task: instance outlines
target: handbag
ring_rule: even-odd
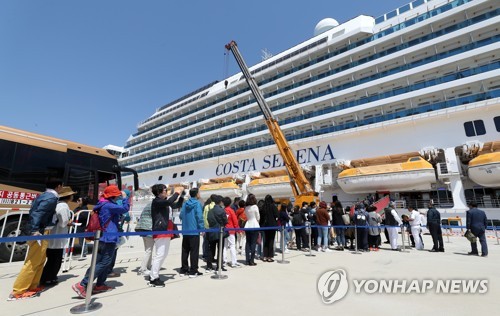
[[[464,235],[467,239],[468,240],[473,243],[477,242],[477,237],[469,230],[467,230]]]
[[[180,238],[180,236],[178,232],[179,230],[177,226],[173,221],[169,220],[168,230],[176,231],[176,233],[173,233],[171,237],[171,240],[175,239]]]

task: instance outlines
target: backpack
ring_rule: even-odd
[[[93,212],[90,217],[89,221],[85,230],[85,232],[90,232],[94,233],[98,230],[105,231],[111,220],[112,216],[108,219],[104,225],[102,227],[99,218],[99,214],[97,211],[93,211]],[[91,241],[95,240],[94,239],[94,236],[89,237],[86,237],[86,240]]]
[[[298,213],[294,213],[292,219],[292,225],[295,226],[302,226],[304,223],[302,214],[300,212]]]

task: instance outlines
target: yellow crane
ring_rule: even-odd
[[[244,60],[243,59],[235,41],[232,41],[224,47],[228,50],[232,52],[253,94],[260,109],[264,116],[266,124],[274,141],[275,142],[282,157],[287,171],[294,196],[296,205],[302,205],[302,202],[309,202],[316,201],[318,193],[314,191],[311,185],[303,172],[278,123],[263,96],[255,80],[252,76]]]

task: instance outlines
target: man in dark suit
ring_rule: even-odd
[[[481,210],[477,209],[477,203],[473,201],[469,203],[469,211],[466,212],[467,228],[469,230],[480,240],[482,252],[482,257],[487,257],[488,251],[486,239],[485,232],[487,225],[487,218],[485,212]],[[467,253],[470,255],[478,255],[477,241],[475,240],[473,243],[471,240],[471,252]]]

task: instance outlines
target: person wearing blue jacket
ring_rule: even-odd
[[[98,213],[100,222],[103,232],[112,233],[118,233],[119,221],[121,215],[129,211],[129,203],[128,199],[123,199],[122,205],[117,204],[118,199],[123,195],[116,185],[111,185],[105,188],[102,198],[92,210]],[[105,285],[108,274],[108,269],[112,262],[114,252],[119,239],[119,235],[110,235],[104,234],[100,239],[95,269],[94,279],[97,278],[97,282],[93,289],[92,293],[98,293],[107,291],[113,289]],[[88,282],[92,282],[95,280],[89,280],[90,267],[86,273],[84,278],[80,282],[73,285],[72,288],[81,298],[86,298],[86,289]]]
[[[203,274],[198,271],[199,250],[200,242],[200,235],[199,230],[204,230],[204,223],[202,207],[201,203],[199,201],[199,191],[196,187],[189,191],[190,198],[187,202],[183,204],[180,214],[180,218],[182,222],[182,230],[187,232],[182,233],[183,238],[182,243],[181,267],[180,272],[181,276],[189,273],[189,277],[192,278]],[[190,267],[188,264],[188,258],[190,258]]]
[[[43,289],[39,285],[46,258],[46,250],[48,246],[48,240],[31,240],[26,242],[29,247],[25,262],[20,272],[13,285],[13,291],[9,296],[8,300],[14,300],[30,298],[39,294]],[[27,230],[22,233],[33,236],[40,236],[45,233],[45,229],[54,225],[53,220],[59,196],[58,193],[62,188],[62,180],[58,179],[49,179],[46,184],[46,191],[37,197],[31,206],[29,213],[29,221]]]
[[[487,226],[487,217],[485,212],[477,208],[477,202],[473,201],[468,203],[469,209],[466,213],[466,227],[480,240],[482,253],[481,257],[488,257],[488,248],[486,240],[485,233]],[[474,239],[474,241],[471,241],[471,252],[467,253],[470,255],[478,255],[477,239]]]

